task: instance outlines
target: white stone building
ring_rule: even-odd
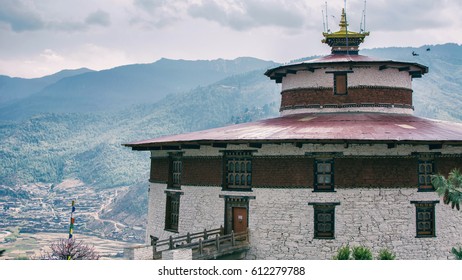
[[[431,184],[431,175],[439,173],[446,175],[455,168],[462,169],[462,124],[426,119],[413,116],[412,81],[428,72],[427,67],[416,63],[376,59],[358,54],[358,47],[368,33],[347,32],[345,16],[343,12],[339,32],[324,34],[326,43],[332,47],[332,54],[315,60],[280,66],[268,71],[264,74],[282,85],[281,117],[180,135],[169,136],[126,144],[136,150],[151,151],[151,166],[147,244],[151,235],[161,239],[223,226],[225,233],[249,231],[249,246],[241,256],[247,259],[331,259],[342,245],[369,246],[376,255],[380,249],[387,248],[395,253],[398,259],[451,259],[450,248],[462,242],[462,214],[441,203]],[[150,259],[152,248],[145,247],[145,257]]]

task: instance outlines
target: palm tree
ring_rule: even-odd
[[[444,176],[440,175],[434,175],[432,179],[432,183],[435,189],[439,196],[443,196],[443,203],[447,204],[451,203],[452,208],[456,207],[457,210],[460,210],[460,204],[462,201],[462,175],[459,169],[453,169],[449,174],[447,180]]]

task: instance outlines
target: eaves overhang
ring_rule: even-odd
[[[224,148],[228,145],[239,144],[245,144],[251,147],[258,148],[266,144],[278,144],[291,143],[300,147],[304,144],[316,143],[323,144],[383,144],[398,145],[402,144],[421,145],[432,145],[436,147],[440,145],[447,145],[462,146],[462,123],[448,122],[416,117],[411,115],[376,113],[334,113],[320,114],[297,114],[254,122],[234,125],[177,135],[167,136],[124,144],[124,146],[137,150],[169,150],[198,149],[204,145]]]
[[[368,66],[376,66],[378,70],[393,69],[397,69],[400,71],[406,71],[414,78],[418,78],[427,73],[428,73],[428,67],[418,63],[412,62],[406,62],[390,60],[382,60],[360,55],[340,55],[334,54],[323,57],[307,61],[279,66],[268,70],[264,74],[278,83],[282,83],[282,78],[290,74],[295,74],[301,71],[308,71],[313,72],[319,69],[330,67],[348,67],[352,69],[355,67]]]

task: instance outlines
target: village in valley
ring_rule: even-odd
[[[92,236],[103,239],[109,244],[113,242],[128,245],[132,243],[142,243],[144,239],[144,226],[140,220],[140,226],[132,226],[101,217],[111,211],[111,204],[127,192],[129,187],[123,187],[105,190],[97,190],[88,186],[77,180],[67,180],[59,184],[30,184],[14,188],[6,186],[0,186],[0,232],[0,248],[10,247],[16,240],[19,235],[38,234],[51,236],[55,239],[66,238],[69,227],[72,200],[74,200],[76,209],[74,214],[75,220],[74,230],[76,237],[83,236]],[[119,255],[123,254],[123,246],[119,246]],[[40,244],[46,247],[47,244]]]

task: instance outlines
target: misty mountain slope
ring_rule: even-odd
[[[0,119],[7,120],[23,119],[41,113],[66,113],[105,112],[119,110],[131,105],[157,102],[169,94],[175,94],[187,91],[198,86],[204,86],[223,79],[228,76],[248,72],[253,70],[274,66],[274,62],[260,60],[253,58],[239,58],[234,60],[192,61],[163,59],[150,64],[141,64],[122,66],[111,69],[79,75],[62,79],[55,83],[48,86],[39,92],[3,108],[0,114]]]
[[[58,182],[67,178],[77,178],[88,184],[103,188],[134,184],[147,178],[149,154],[134,152],[120,145],[127,142],[157,137],[162,135],[175,134],[230,124],[232,119],[246,113],[249,120],[255,116],[259,118],[277,115],[279,103],[279,87],[262,75],[263,69],[230,77],[209,86],[200,87],[183,94],[171,95],[156,103],[135,106],[117,112],[93,114],[46,114],[37,116],[15,124],[8,123],[0,126],[0,156],[5,159],[0,162],[0,183],[10,185],[31,182]]]
[[[20,78],[16,78],[0,75],[0,107],[27,97],[38,92],[42,90],[46,87],[62,79],[67,77],[74,76],[93,71],[84,67],[80,69],[72,70],[64,70],[59,72],[52,75],[47,76],[39,78],[29,79]]]

